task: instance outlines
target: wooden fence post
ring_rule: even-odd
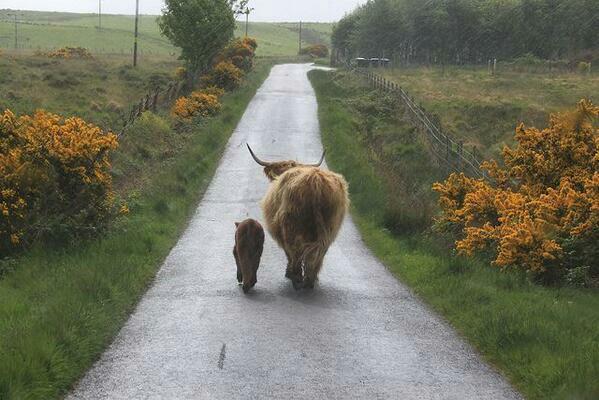
[[[155,112],[156,112],[158,104],[159,89],[157,88],[156,88],[154,93],[152,105],[152,111]]]
[[[459,171],[462,172],[463,172],[464,167],[463,162],[463,141],[461,140],[459,140],[458,145],[458,155]]]

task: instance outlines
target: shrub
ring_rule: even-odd
[[[222,97],[225,93],[225,91],[221,88],[214,86],[210,86],[205,88],[204,88],[200,91],[205,94],[212,95],[218,98]]]
[[[258,47],[258,44],[255,38],[247,37],[246,37],[242,39],[243,44],[250,47],[251,48],[255,51]]]
[[[215,59],[215,65],[224,62],[230,62],[238,68],[248,73],[253,67],[253,61],[257,44],[256,40],[251,38],[246,38],[242,39],[238,38],[228,44],[219,54]]]
[[[301,55],[310,55],[311,57],[318,58],[323,58],[328,57],[329,53],[329,51],[326,45],[320,44],[315,44],[302,48],[300,52]]]
[[[65,47],[54,51],[47,54],[47,56],[51,58],[74,59],[78,58],[79,59],[92,59],[93,57],[90,52],[86,48],[80,47]]]
[[[215,86],[227,90],[232,90],[236,88],[240,85],[243,74],[241,70],[232,63],[228,61],[222,61],[215,65],[213,69],[200,80],[204,86]]]
[[[111,133],[106,134],[101,129],[78,118],[64,118],[41,110],[30,116],[17,117],[7,110],[0,117],[0,190],[0,252],[8,252],[39,238],[62,239],[97,231],[108,219],[111,214],[114,199],[108,152],[117,148],[117,137]]]
[[[593,277],[599,275],[599,266],[596,261],[599,254],[596,245],[599,241],[599,131],[593,123],[599,115],[599,107],[583,99],[575,111],[551,116],[549,126],[542,130],[521,125],[517,128],[515,138],[518,144],[514,149],[506,147],[503,152],[505,167],[501,168],[496,162],[486,162],[484,166],[493,182],[469,178],[461,174],[452,174],[445,182],[434,184],[434,190],[440,194],[439,204],[443,213],[437,221],[438,228],[459,234],[456,246],[459,253],[468,255],[489,250],[494,256],[494,264],[502,268],[513,267],[525,269],[546,280],[555,280],[563,277],[569,269],[590,267],[589,272]]]
[[[184,97],[177,99],[172,109],[172,113],[174,116],[184,120],[190,120],[196,117],[207,117],[216,115],[221,110],[221,105],[216,95],[207,93],[202,91],[197,91],[192,93],[189,97]]]
[[[577,64],[577,68],[576,68],[578,73],[590,73],[591,69],[591,63],[582,61]]]

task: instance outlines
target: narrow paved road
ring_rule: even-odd
[[[232,137],[216,174],[186,231],[165,262],[154,283],[109,349],[80,382],[70,399],[487,399],[515,399],[520,398],[501,377],[483,362],[454,331],[399,283],[365,247],[351,219],[347,219],[338,239],[329,251],[316,290],[296,292],[284,277],[285,256],[268,236],[255,290],[246,296],[236,284],[235,264],[232,254],[234,223],[249,216],[262,220],[259,203],[267,187],[267,181],[248,153],[244,143],[249,142],[258,154],[266,160],[287,159],[316,162],[322,152],[315,95],[306,75],[310,67],[306,65],[281,65],[275,67],[253,100]]]

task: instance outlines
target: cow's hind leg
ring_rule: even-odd
[[[303,280],[302,263],[302,259],[298,254],[294,254],[290,259],[286,273],[286,277],[291,280],[293,285],[296,290],[301,288]]]
[[[307,252],[305,259],[305,275],[303,279],[303,287],[309,289],[313,289],[319,273],[322,267],[324,257],[326,253],[326,249],[318,248],[314,248]]]

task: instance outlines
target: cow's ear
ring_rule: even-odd
[[[240,223],[239,222],[235,222],[235,226],[238,227]]]

